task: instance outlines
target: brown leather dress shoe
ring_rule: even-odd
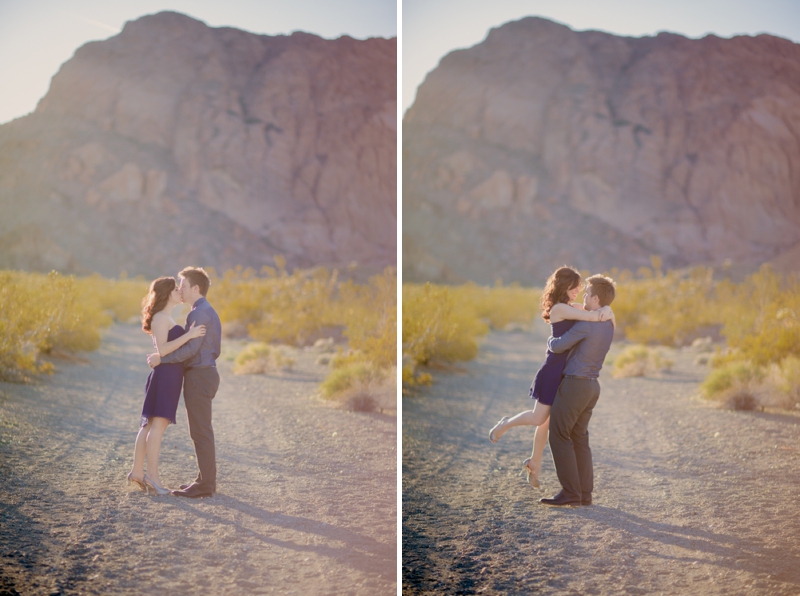
[[[563,491],[563,490],[555,496],[551,498],[544,498],[540,499],[540,503],[550,506],[580,506],[582,503],[581,499],[576,499],[566,496]]]
[[[213,490],[209,490],[194,483],[181,490],[173,490],[171,495],[180,497],[193,498],[209,497],[213,495]]]

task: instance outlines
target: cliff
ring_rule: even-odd
[[[59,269],[64,271],[163,275],[190,264],[218,267],[273,265],[273,255],[285,255],[290,266],[343,266],[354,261],[370,272],[396,262],[396,40],[341,38],[329,41],[306,33],[269,37],[229,28],[213,28],[182,14],[164,12],[127,23],[118,36],[84,45],[54,76],[50,89],[32,114],[0,126],[0,267]]]
[[[526,18],[492,30],[480,45],[448,54],[419,88],[416,100],[403,119],[403,163],[404,273],[406,279],[505,281],[540,283],[556,267],[566,262],[594,272],[647,265],[651,255],[659,255],[667,266],[732,263],[750,265],[797,253],[800,241],[800,45],[771,36],[690,39],[665,32],[654,37],[626,38],[595,31],[578,32],[541,18]]]

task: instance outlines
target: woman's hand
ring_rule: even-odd
[[[195,327],[195,323],[192,323],[191,327],[187,332],[187,336],[191,339],[198,337],[204,336],[206,331],[205,325],[202,325]]]
[[[604,306],[597,310],[599,317],[599,321],[605,321],[609,320],[614,319],[614,315],[613,311],[610,306]]]

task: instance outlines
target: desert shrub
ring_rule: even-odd
[[[757,396],[753,391],[746,387],[740,387],[726,393],[725,404],[729,409],[738,410],[751,411],[756,409],[761,404]]]
[[[403,327],[402,346],[404,358],[403,376],[404,382],[412,385],[415,381],[415,366],[426,365],[436,360],[447,362],[470,360],[476,356],[478,351],[477,337],[484,334],[489,330],[487,324],[480,320],[467,302],[457,300],[453,289],[446,286],[438,286],[428,283],[423,285],[403,284]]]
[[[800,407],[800,358],[791,354],[777,363],[772,363],[766,367],[766,374],[759,387],[760,391],[761,401],[764,405],[792,409]]]
[[[700,267],[688,270],[662,272],[656,258],[652,269],[642,268],[635,277],[628,272],[611,272],[618,282],[616,299],[613,305],[619,330],[630,340],[642,343],[680,346],[688,343],[698,335],[718,330],[726,340],[727,348],[709,359],[713,369],[703,385],[703,395],[724,401],[737,391],[740,396],[750,391],[763,403],[781,403],[794,408],[792,381],[782,380],[781,363],[788,357],[800,357],[800,279],[797,275],[781,276],[767,264],[738,284],[728,279],[714,280],[712,269]],[[792,359],[786,370],[792,370]]]
[[[373,412],[378,409],[378,402],[374,396],[370,392],[362,391],[355,391],[346,399],[348,408],[354,411],[361,412]]]
[[[729,363],[712,370],[700,386],[701,394],[708,399],[718,398],[733,389],[751,386],[758,383],[764,379],[765,373],[764,369],[750,362],[739,361]]]
[[[719,310],[714,302],[714,288],[713,271],[709,268],[699,267],[684,271],[669,271],[664,274],[658,266],[651,269],[640,269],[640,279],[635,279],[622,275],[618,281],[616,298],[612,305],[617,321],[618,331],[634,342],[646,344],[654,343],[675,346],[687,345],[694,339],[698,330],[720,325]],[[655,265],[660,265],[656,259]]]
[[[724,361],[748,360],[760,365],[778,362],[789,355],[800,356],[800,279],[796,276],[782,277],[769,266],[764,264],[759,271],[750,276],[741,284],[722,282],[717,293],[726,297],[720,309],[726,321],[722,332],[731,351]]]
[[[373,412],[377,410],[396,409],[397,374],[396,367],[385,369],[379,368],[372,364],[364,362],[354,362],[335,369],[321,385],[322,397],[329,399],[335,399],[349,409],[358,412]]]
[[[57,314],[45,312],[49,296],[37,296],[38,291],[46,286],[39,277],[26,278],[26,274],[4,271],[0,273],[0,379],[7,381],[23,381],[29,373],[46,372],[37,360],[41,345],[45,342],[51,326],[57,321]]]
[[[86,300],[81,288],[81,281],[55,272],[44,274],[13,271],[1,271],[0,276],[0,378],[9,381],[24,381],[32,374],[53,371],[52,363],[41,361],[40,354],[58,351],[70,352],[95,350],[100,344],[100,328],[111,323],[111,317],[99,309],[94,301]]]
[[[403,284],[403,335],[402,342],[403,360],[402,377],[404,385],[430,384],[432,380],[430,373],[418,371],[416,367],[471,360],[478,354],[478,337],[485,335],[491,329],[503,329],[513,323],[528,323],[539,314],[540,291],[515,285],[505,286],[498,282],[494,287],[485,287],[470,283],[459,286],[442,286],[431,284]]]
[[[786,394],[790,402],[794,404],[800,403],[800,358],[792,355],[783,359],[777,366],[776,380],[775,384],[778,389]]]
[[[479,319],[489,325],[491,329],[503,329],[513,323],[529,323],[535,317],[539,315],[540,309],[539,303],[541,292],[535,289],[521,287],[515,283],[504,287],[499,281],[494,287],[480,286],[473,283],[450,287],[450,291],[456,303],[471,311]]]
[[[141,303],[148,291],[149,283],[141,276],[130,280],[124,273],[120,279],[106,278],[97,274],[91,276],[75,278],[78,299],[91,313],[101,313],[104,318],[104,324],[114,321],[124,323],[140,317],[141,313]]]
[[[320,387],[324,397],[331,398],[338,396],[355,387],[368,387],[371,385],[381,384],[387,378],[387,372],[365,362],[354,362],[335,368],[323,382]]]
[[[613,361],[612,374],[615,378],[626,377],[642,376],[671,369],[674,364],[673,361],[663,356],[658,350],[642,345],[632,345],[624,349]]]
[[[396,274],[394,268],[386,268],[382,274],[371,277],[367,285],[359,285],[349,281],[340,285],[338,302],[341,315],[339,319],[345,326],[344,334],[347,338],[349,346],[356,356],[348,361],[362,360],[382,369],[396,367],[397,359],[397,287]]]
[[[286,271],[284,259],[276,258],[277,269],[265,267],[259,276],[252,270],[239,267],[229,270],[220,278],[212,276],[213,297],[214,303],[223,322],[235,322],[246,325],[250,336],[257,341],[298,345],[304,345],[322,328],[335,323],[334,295],[337,284],[337,272],[330,273],[324,268],[305,270],[296,269],[291,275]]]
[[[283,349],[277,346],[271,346],[261,342],[249,343],[234,359],[234,374],[263,374],[271,370],[283,371],[292,369],[295,363],[294,359],[286,355]]]
[[[640,269],[638,279],[625,272],[618,274],[617,297],[613,304],[619,330],[632,342],[681,346],[691,342],[700,330],[720,329],[730,349],[724,357],[714,358],[717,365],[743,359],[762,365],[778,361],[790,354],[800,356],[800,281],[797,276],[780,276],[767,264],[739,284],[726,279],[714,281],[712,269],[699,267],[688,270],[663,272],[657,267]]]
[[[370,278],[367,284],[358,284],[351,280],[339,282],[337,271],[329,272],[323,268],[287,272],[283,258],[276,258],[276,268],[264,268],[259,275],[254,270],[238,268],[227,271],[220,279],[212,272],[213,301],[224,324],[230,327],[246,328],[250,337],[258,341],[302,346],[309,344],[331,329],[342,329],[350,348],[331,360],[335,370],[359,364],[370,368],[385,371],[396,367],[397,341],[397,291],[395,270],[391,267]],[[336,385],[336,375],[345,374],[334,370],[327,388]]]

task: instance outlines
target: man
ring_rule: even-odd
[[[548,348],[556,354],[572,349],[565,366],[564,375],[550,413],[550,446],[557,474],[562,490],[554,497],[540,499],[541,504],[555,506],[568,506],[591,505],[593,485],[593,469],[588,430],[589,421],[600,394],[600,387],[597,378],[614,336],[614,325],[611,320],[603,322],[576,322],[570,330],[559,338],[552,337],[548,338]],[[583,303],[586,311],[594,311],[611,303],[615,296],[615,283],[610,278],[598,275],[587,278],[587,287]]]
[[[202,268],[187,267],[179,273],[181,302],[192,304],[192,309],[187,318],[186,325],[187,331],[193,324],[206,326],[206,332],[204,336],[194,338],[173,352],[161,358],[157,352],[148,356],[148,364],[153,368],[161,363],[184,363],[184,379],[183,392],[188,418],[190,435],[194,444],[196,459],[199,471],[194,483],[180,486],[181,490],[173,490],[172,495],[191,498],[211,496],[216,488],[215,440],[212,425],[212,401],[218,389],[220,380],[216,367],[216,359],[220,356],[221,325],[219,317],[206,299],[210,283],[208,276]]]

